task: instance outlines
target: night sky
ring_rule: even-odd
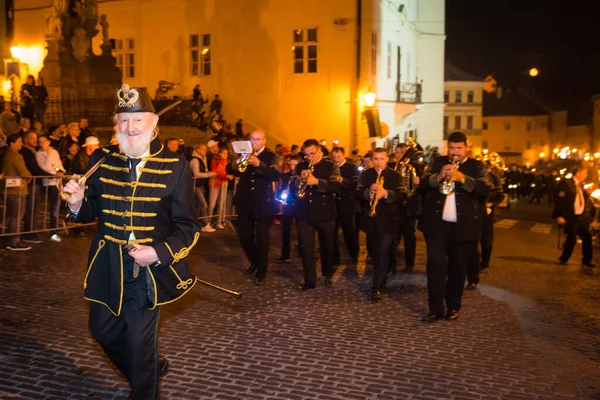
[[[446,0],[446,59],[458,67],[483,78],[491,73],[502,87],[516,89],[520,87],[527,88],[569,110],[571,123],[582,123],[591,118],[590,96],[600,93],[600,0]],[[540,69],[540,75],[536,78],[529,77],[528,72],[531,67]]]

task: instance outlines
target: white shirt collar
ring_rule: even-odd
[[[345,158],[342,163],[337,166],[339,167],[343,166],[346,162]]]
[[[257,156],[261,153],[263,152],[266,147],[267,146],[263,146],[260,150],[255,153],[256,157]]]

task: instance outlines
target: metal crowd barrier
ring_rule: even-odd
[[[0,181],[1,205],[0,238],[17,235],[47,233],[62,231],[66,232],[70,229],[88,226],[95,226],[97,222],[82,224],[66,221],[66,208],[62,199],[58,196],[59,210],[57,218],[58,227],[51,227],[51,199],[52,187],[57,188],[56,183],[44,186],[45,180],[53,180],[60,179],[55,176],[35,176],[28,180],[28,189],[29,195],[25,195],[22,185],[23,177],[4,176]],[[199,220],[208,221],[214,220],[228,229],[235,230],[232,221],[237,217],[232,201],[237,185],[237,178],[232,192],[228,190],[228,181],[222,183],[219,192],[219,200],[215,208],[216,212],[209,215],[197,216]],[[23,215],[16,228],[15,232],[8,232],[7,219],[13,215],[7,215],[8,209],[9,191],[16,191],[16,216]],[[197,201],[196,195],[197,179],[193,180],[194,200]],[[207,208],[210,204],[209,193],[205,193],[205,198],[207,202]],[[62,177],[63,183],[68,182],[72,175]],[[25,226],[25,221],[32,221],[31,226]],[[27,210],[28,196],[30,205]]]

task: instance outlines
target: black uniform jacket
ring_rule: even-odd
[[[339,167],[340,173],[342,179],[341,183],[340,192],[337,198],[337,203],[336,203],[338,215],[346,215],[359,213],[361,210],[361,205],[356,196],[356,191],[360,178],[359,172],[356,166],[348,162],[346,162]]]
[[[562,179],[559,183],[556,191],[555,202],[555,206],[552,214],[552,218],[563,217],[567,222],[575,220],[575,200],[577,195],[575,183],[574,179]],[[585,207],[582,215],[583,219],[582,223],[591,222],[596,213],[596,210],[587,191],[582,188],[582,192],[584,197]]]
[[[501,179],[495,172],[491,171],[490,170],[489,174],[491,186],[489,197],[487,200],[487,206],[493,208],[499,205],[504,199],[504,193],[502,184]]]
[[[318,163],[314,164],[313,176],[319,180],[318,185],[308,186],[304,197],[297,199],[294,216],[299,220],[315,223],[331,221],[337,219],[336,204],[336,195],[339,194],[342,180],[337,164],[330,159],[322,158]],[[294,182],[297,188],[301,181],[302,171],[309,168],[309,161],[304,161],[297,166],[298,176],[300,177]]]
[[[123,246],[129,242],[131,231],[135,236],[133,243],[153,246],[161,263],[148,266],[146,274],[150,309],[174,301],[188,292],[196,284],[196,277],[192,275],[185,257],[197,242],[200,227],[195,217],[196,213],[190,170],[185,160],[162,145],[156,136],[150,144],[149,156],[142,159],[144,163],[137,181],[131,182],[129,178],[130,163],[128,157],[118,152],[118,146],[112,146],[94,151],[89,164],[94,164],[111,150],[115,150],[86,183],[85,199],[74,221],[85,223],[98,219],[98,231],[94,237],[89,254],[88,267],[84,282],[84,298],[103,304],[116,316],[120,315],[123,302],[124,278],[123,253],[127,251]]]
[[[381,173],[384,180],[383,188],[388,191],[387,198],[380,198],[375,209],[376,217],[371,217],[368,215],[371,209],[370,187],[377,180],[377,172],[375,168],[371,168],[361,173],[360,182],[355,193],[359,199],[363,200],[365,205],[363,214],[361,219],[360,228],[368,234],[375,233],[382,235],[386,234],[396,236],[398,232],[398,227],[401,220],[400,205],[405,200],[405,194],[401,192],[401,178],[399,173],[389,168],[384,169]]]
[[[234,203],[239,214],[251,214],[256,218],[273,217],[278,211],[278,203],[276,203],[273,183],[279,180],[281,172],[278,157],[274,152],[266,148],[257,156],[261,163],[257,168],[249,164],[244,174],[239,171],[235,160],[228,164],[226,169],[228,174],[232,174],[240,178],[237,187],[234,199]]]
[[[465,176],[465,184],[455,182],[455,196],[457,215],[457,241],[476,241],[480,239],[482,230],[482,223],[481,219],[482,213],[481,207],[485,207],[485,202],[489,195],[491,183],[487,169],[483,163],[472,158],[468,158],[460,164],[459,169]],[[443,166],[450,163],[448,156],[439,156],[434,159],[431,171],[424,174],[420,182],[420,187],[426,192],[422,214],[417,228],[425,234],[429,234],[441,228],[443,222],[442,218],[445,201],[447,196],[440,192],[437,176]]]

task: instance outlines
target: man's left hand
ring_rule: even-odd
[[[131,245],[135,248],[127,253],[135,260],[135,262],[142,267],[145,267],[153,264],[158,260],[158,256],[154,248],[150,246],[135,244]]]
[[[260,161],[257,156],[251,155],[248,160],[249,164],[253,165],[254,167],[258,167],[260,165]]]
[[[308,178],[307,181],[307,183],[309,186],[318,185],[319,181],[315,176],[311,174]]]
[[[452,181],[463,181],[463,180],[465,177],[465,175],[461,172],[457,170],[455,170],[452,175]]]

